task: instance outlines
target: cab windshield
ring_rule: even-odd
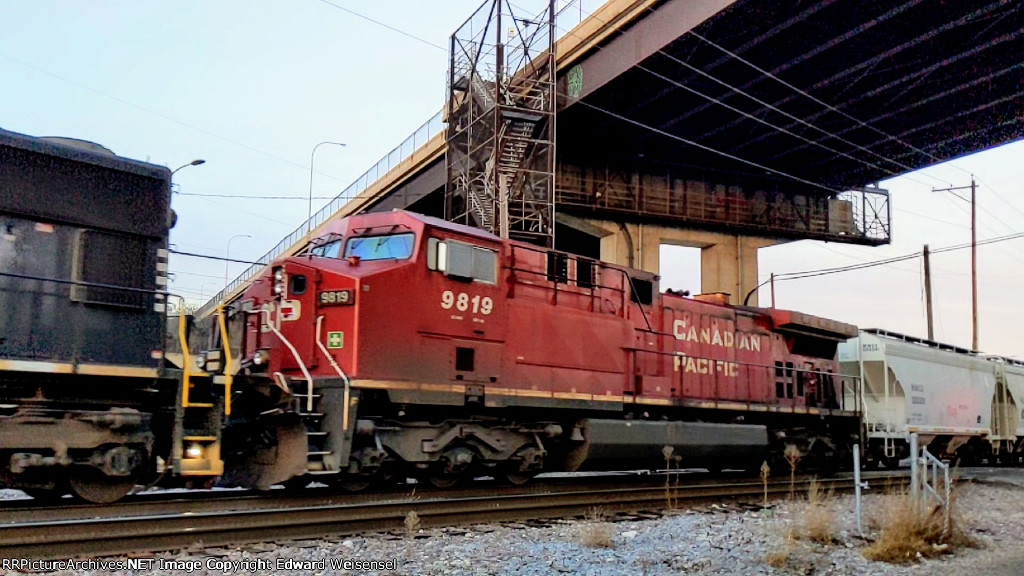
[[[390,259],[407,259],[412,255],[415,235],[411,232],[387,235],[354,237],[349,239],[345,245],[344,258],[355,256],[364,261]]]

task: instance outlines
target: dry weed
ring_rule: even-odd
[[[790,491],[789,496],[792,501],[795,495],[795,473],[799,464],[799,462],[802,458],[802,454],[797,446],[792,444],[788,444],[785,449],[784,453],[784,457],[790,468]]]
[[[606,517],[604,510],[599,506],[593,506],[588,509],[585,513],[584,518],[587,522],[592,523],[596,523],[603,522]]]
[[[977,546],[976,542],[961,528],[955,505],[955,491],[950,503],[951,508],[950,527],[945,527],[945,514],[942,508],[931,503],[915,505],[907,493],[890,495],[883,498],[880,514],[873,518],[872,524],[878,527],[879,534],[875,542],[862,551],[867,559],[899,564],[917,563],[920,559],[951,553],[957,548]]]
[[[404,524],[407,536],[412,536],[419,531],[421,523],[418,514],[414,511],[409,511],[404,520]]]
[[[782,548],[766,554],[764,559],[766,564],[775,568],[798,574],[806,574],[813,573],[813,565],[805,558],[801,557],[796,545],[796,535],[793,529],[790,529],[787,534]]]
[[[595,524],[585,524],[582,529],[580,537],[580,543],[586,547],[595,548],[613,548],[614,544],[612,532],[611,528],[605,523],[599,523]]]
[[[767,553],[765,557],[765,562],[770,566],[780,569],[786,567],[790,560],[791,552],[789,549],[785,549],[779,551]]]
[[[585,546],[592,548],[610,548],[614,547],[613,532],[610,526],[604,521],[605,517],[604,511],[599,507],[592,507],[585,514],[585,524],[582,525],[580,535],[580,543]]]
[[[835,516],[830,503],[833,494],[825,492],[821,484],[812,479],[807,495],[808,503],[802,517],[802,525],[798,537],[822,544],[831,544],[836,542],[833,530]]]
[[[764,508],[768,508],[768,480],[770,473],[770,468],[766,460],[765,460],[760,468],[760,477],[762,481],[763,485],[763,502]]]

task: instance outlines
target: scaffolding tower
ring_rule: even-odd
[[[504,238],[511,238],[549,247],[554,245],[555,116],[556,90],[554,45],[555,37],[555,11],[554,0],[538,15],[517,14],[508,0],[488,0],[451,36],[447,122],[445,217],[451,221],[480,227]]]

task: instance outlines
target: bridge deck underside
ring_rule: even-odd
[[[590,58],[598,53],[624,71],[608,82],[583,73],[580,101],[564,100],[557,117],[556,149],[559,163],[589,170],[652,175],[672,173],[672,178],[799,195],[831,195],[1024,137],[1024,3],[1017,0],[952,1],[948,0],[737,0],[730,5],[728,0],[613,0],[615,14],[632,14],[627,25],[592,21],[606,13],[597,10],[587,22],[598,36],[579,38],[579,45],[557,56],[571,55],[559,72],[564,97],[575,63],[585,71]],[[416,153],[429,158],[410,171],[393,170],[334,214],[335,218],[361,211],[409,207],[439,216],[443,210],[443,142],[431,140]],[[718,7],[729,5],[688,32],[682,28],[680,15]],[[556,212],[600,213],[598,202],[588,197],[575,204],[556,206]],[[649,216],[618,211],[604,215],[625,221]],[[850,241],[877,242],[862,232]],[[674,212],[668,220],[687,225]],[[304,236],[289,251],[305,244]],[[243,289],[236,280],[232,293]]]
[[[1024,137],[1022,95],[1024,88],[1024,2],[848,1],[741,0],[636,64],[625,73],[566,108],[558,117],[558,153],[560,162],[628,166],[665,164],[722,173],[766,175],[765,169],[795,177],[781,177],[795,187],[827,193],[829,189],[859,186]]]

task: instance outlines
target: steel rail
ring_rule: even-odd
[[[0,557],[44,560],[129,554],[184,548],[201,543],[205,548],[253,542],[274,542],[325,538],[365,532],[403,530],[406,516],[415,511],[423,528],[503,521],[580,516],[597,505],[607,513],[665,508],[670,494],[674,502],[750,497],[760,501],[765,487],[760,481],[746,481],[675,486],[664,482],[643,485],[571,488],[565,487],[545,491],[512,490],[467,496],[410,495],[384,500],[282,506],[274,505],[252,509],[188,511],[115,517],[37,520],[0,525]],[[805,491],[813,480],[804,478],[791,483],[787,480],[775,480],[768,483],[768,495],[776,496]],[[825,490],[843,491],[854,488],[851,478],[843,477],[817,480]],[[872,475],[868,478],[895,487],[907,483],[906,473],[887,475]]]
[[[457,488],[439,489],[427,484],[398,485],[355,493],[328,488],[307,488],[299,490],[276,490],[267,491],[239,490],[223,491],[219,490],[161,491],[135,494],[115,503],[98,505],[69,499],[40,503],[32,499],[0,501],[0,526],[22,522],[48,520],[65,520],[79,518],[128,517],[143,514],[150,515],[180,512],[221,511],[290,506],[314,506],[409,498],[413,495],[423,498],[461,498],[493,494],[497,491],[534,494],[556,490],[579,490],[631,483],[650,483],[652,476],[648,474],[612,472],[605,474],[540,477],[523,486],[511,486],[483,478]],[[714,476],[701,472],[683,472],[678,475],[680,488],[710,480],[732,482],[748,478],[741,472],[727,472]]]

